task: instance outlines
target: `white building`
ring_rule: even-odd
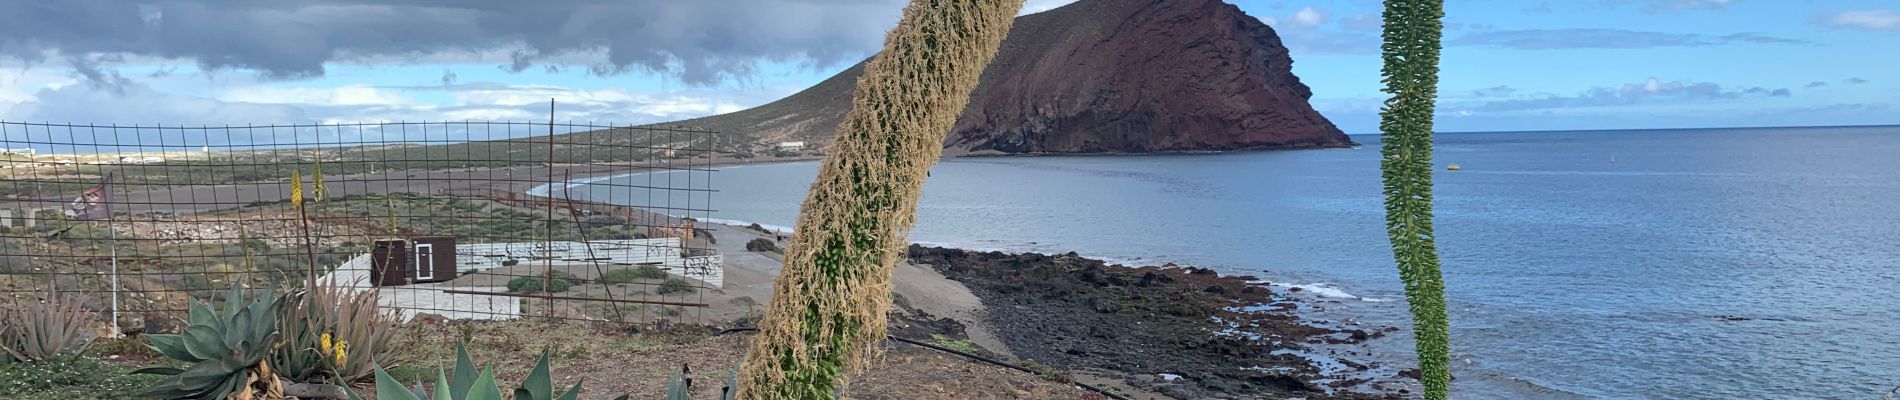
[[[801,141],[796,141],[794,142],[782,142],[777,145],[777,149],[783,151],[799,151],[805,149],[805,142]]]
[[[27,156],[32,156],[36,155],[36,150],[31,148],[0,148],[0,154],[7,154]]]

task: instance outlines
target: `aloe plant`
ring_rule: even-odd
[[[456,363],[452,372],[445,373],[439,368],[433,394],[419,386],[413,389],[404,388],[402,384],[379,365],[374,368],[376,380],[376,395],[379,400],[500,400],[504,397],[494,377],[493,367],[477,370],[464,344],[458,344]],[[545,349],[536,365],[519,387],[513,391],[513,400],[575,400],[581,391],[582,384],[578,382],[567,390],[558,394],[553,391],[550,369],[550,352]],[[350,398],[357,399],[355,394],[351,393]]]
[[[80,353],[92,342],[86,330],[91,328],[93,318],[74,301],[60,302],[43,302],[27,300],[0,300],[0,365],[16,362],[44,361],[63,356]]]
[[[357,291],[342,283],[320,282],[311,289],[287,296],[281,309],[278,324],[282,344],[272,351],[271,363],[285,379],[300,382],[326,381],[340,385],[371,378],[373,365],[381,365],[389,369],[405,362],[396,342],[398,338],[397,319],[379,309],[378,293],[374,289]]]
[[[170,376],[155,385],[140,392],[141,396],[171,399],[224,399],[236,395],[240,398],[251,398],[254,392],[251,384],[261,382],[265,394],[281,394],[281,387],[265,361],[277,334],[275,327],[278,303],[274,287],[263,295],[247,301],[240,285],[234,285],[225,297],[222,309],[214,310],[208,305],[193,299],[190,304],[188,324],[183,334],[146,334],[151,348],[170,358],[190,363],[185,369],[162,367],[140,369],[132,373]]]

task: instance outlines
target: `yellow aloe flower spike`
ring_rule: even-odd
[[[291,180],[291,186],[290,199],[293,207],[301,209],[303,206],[303,191],[301,173],[297,170],[293,170]]]
[[[320,354],[325,355],[329,355],[332,351],[332,337],[330,333],[324,333],[320,335],[319,342],[319,346]]]
[[[315,164],[312,180],[313,193],[312,198],[312,203],[319,203],[323,201],[327,193],[323,178],[320,159]]]
[[[340,340],[336,343],[334,361],[335,359],[335,365],[340,367],[346,364],[347,356],[347,342]]]

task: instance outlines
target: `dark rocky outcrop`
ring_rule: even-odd
[[[1346,135],[1307,104],[1312,91],[1291,73],[1292,60],[1271,27],[1219,0],[1083,0],[1051,11],[1020,17],[945,144],[948,155],[979,153],[1113,153],[1329,147],[1352,145]],[[862,73],[862,63],[790,97],[752,109],[669,124],[695,126],[750,138],[761,144],[793,140],[827,144],[849,104],[857,77]]]

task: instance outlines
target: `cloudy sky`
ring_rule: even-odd
[[[545,100],[559,98],[561,119],[629,124],[667,121],[733,111],[775,100],[817,82],[873,52],[903,5],[899,0],[473,0],[278,0],[66,1],[0,0],[0,120],[172,125],[447,120],[535,120],[545,118]],[[1439,125],[1445,131],[1541,130],[1813,125],[1900,124],[1900,76],[1890,72],[1900,57],[1900,5],[1888,0],[1449,0]],[[1314,105],[1350,133],[1376,132],[1379,80],[1377,1],[1229,0],[1277,29],[1294,54],[1296,71],[1315,91]],[[1070,1],[1030,0],[1027,12],[1045,10]]]

